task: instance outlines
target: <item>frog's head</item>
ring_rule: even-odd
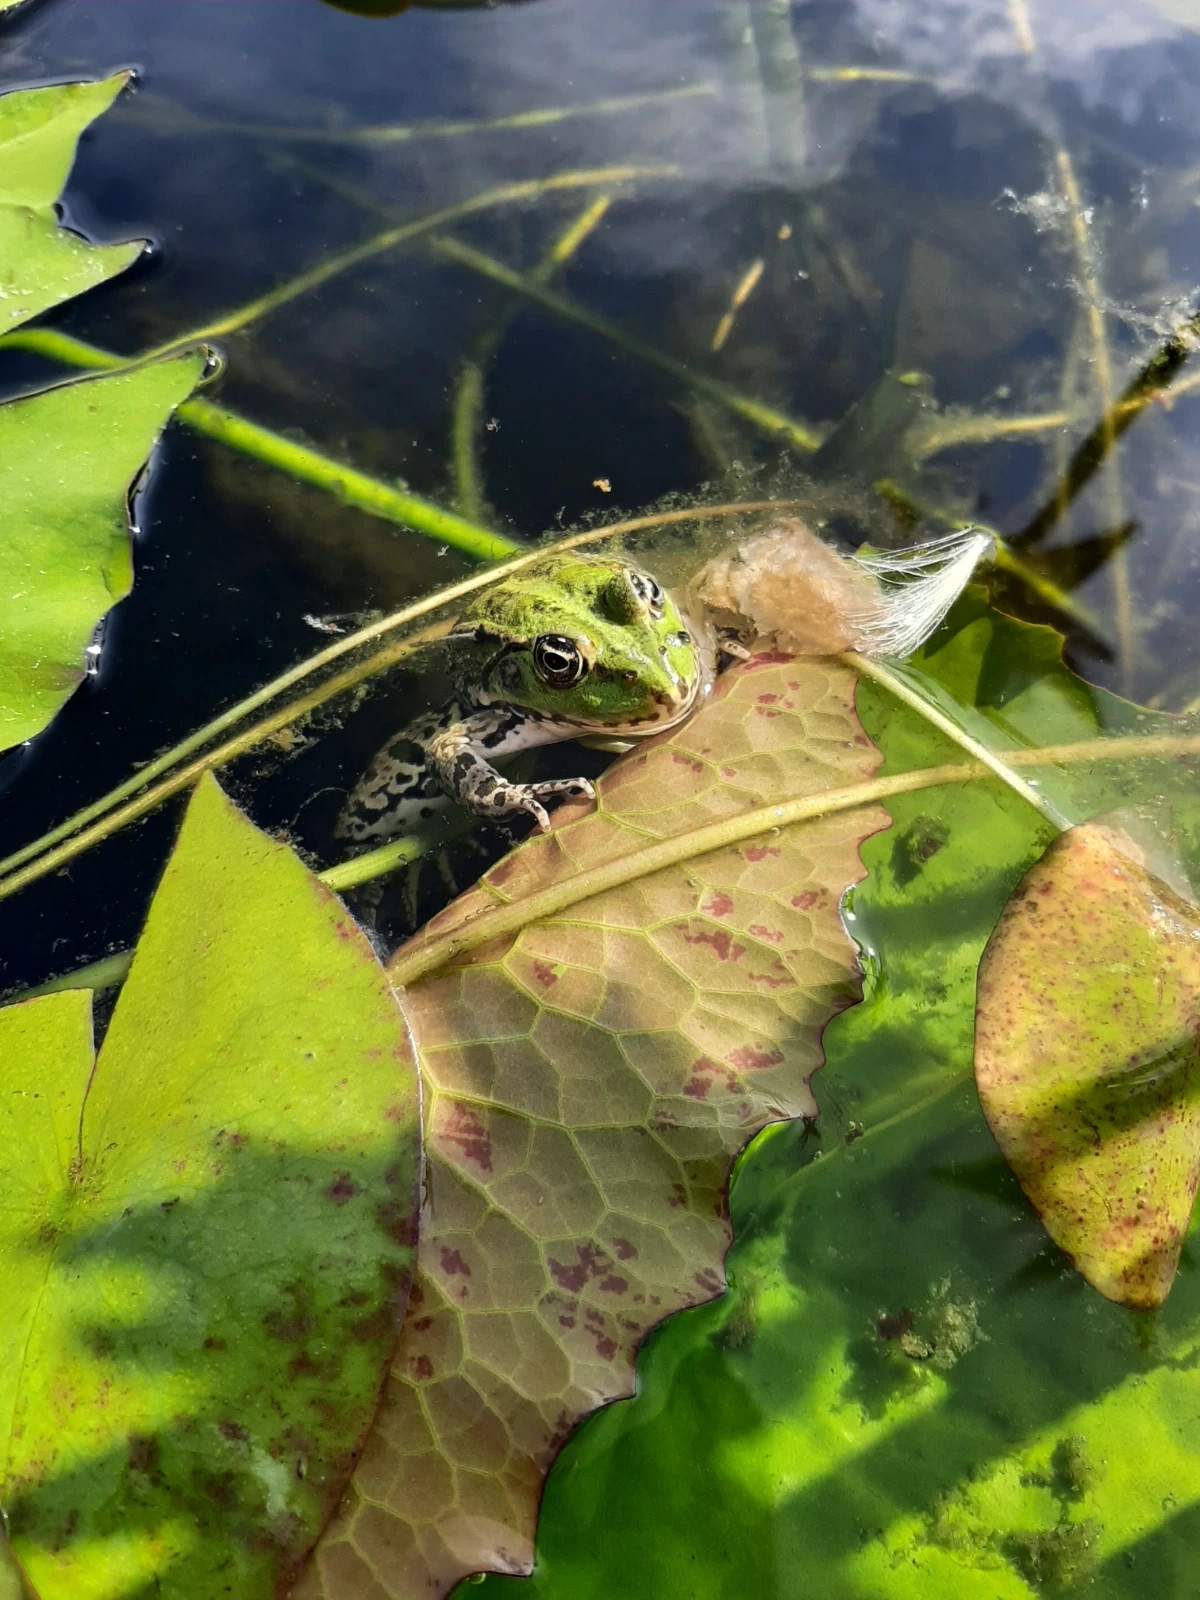
[[[677,606],[648,573],[616,559],[564,553],[535,564],[484,593],[461,617],[454,636],[472,640],[483,654],[477,670],[477,688],[485,696],[539,712],[572,725],[633,734],[648,733],[677,722],[691,711],[706,682],[702,648]]]

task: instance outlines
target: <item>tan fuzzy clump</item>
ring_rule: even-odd
[[[989,536],[968,530],[903,551],[873,556],[844,555],[822,541],[798,518],[784,518],[722,552],[706,565],[693,585],[695,595],[717,622],[796,654],[825,656],[851,650],[874,656],[910,654],[933,632],[968,580],[983,553],[991,546]]]

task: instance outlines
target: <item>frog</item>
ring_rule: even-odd
[[[508,825],[524,815],[543,833],[551,826],[548,808],[568,798],[595,798],[593,785],[584,777],[517,783],[505,779],[492,762],[520,751],[574,738],[630,743],[674,727],[689,718],[712,689],[720,657],[716,639],[648,572],[621,557],[561,551],[533,563],[484,590],[462,613],[445,639],[453,693],[444,705],[413,720],[383,745],[351,792],[336,823],[335,834],[357,853],[426,824],[451,802],[475,816]]]

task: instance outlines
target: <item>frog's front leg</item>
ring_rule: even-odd
[[[527,784],[511,784],[490,763],[487,757],[547,743],[569,736],[569,732],[544,719],[504,704],[494,703],[481,708],[437,733],[428,743],[429,764],[444,790],[459,804],[481,816],[496,818],[519,812],[532,815],[541,831],[549,830],[550,819],[542,802],[573,796],[594,798],[594,787],[584,778],[551,780]]]

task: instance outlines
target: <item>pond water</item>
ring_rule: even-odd
[[[136,67],[138,83],[84,138],[64,204],[66,222],[94,239],[149,238],[154,248],[131,272],[43,320],[122,355],[210,329],[227,362],[214,398],[269,429],[520,541],[658,504],[800,498],[837,534],[888,546],[973,518],[1010,539],[1017,558],[995,587],[1009,612],[1062,630],[1074,666],[1093,682],[1163,710],[1200,703],[1200,475],[1192,369],[1132,423],[1118,450],[1071,480],[1071,453],[1195,306],[1200,287],[1200,10],[1180,0],[555,0],[362,16],[311,0],[46,0],[14,13],[0,29],[0,90]],[[1048,1262],[959,1084],[935,1138],[913,1158],[962,1180],[953,1228],[888,1180],[845,1221],[831,1177],[804,1207],[795,1198],[816,1146],[798,1127],[770,1137],[738,1187],[734,1299],[688,1314],[651,1342],[638,1399],[583,1429],[551,1482],[535,1579],[484,1579],[498,1595],[877,1596],[879,1576],[862,1552],[894,1522],[933,1528],[963,1579],[903,1577],[907,1545],[893,1543],[888,1593],[1183,1595],[1200,1467],[1153,1531],[1105,1541],[1071,1510],[1083,1493],[1049,1473],[1045,1522],[981,1557],[980,1514],[956,1488],[1022,1438],[1087,1435],[1071,1418],[1160,1358],[1191,1362],[1192,1291],[1166,1329],[1135,1328]],[[172,426],[139,509],[136,588],[109,620],[99,669],[42,737],[0,762],[0,815],[8,848],[30,840],[329,638],[317,625],[354,626],[475,569],[455,541],[370,515],[244,451]],[[4,988],[36,983],[132,945],[179,818],[170,806],[0,906]],[[994,1355],[859,1454],[799,1418],[835,1413],[820,1362],[838,1294],[854,1339],[911,1298]],[[329,862],[333,813],[367,757],[421,700],[421,685],[402,678],[292,752],[252,753],[227,778],[256,821]],[[876,1034],[847,1017],[827,1068],[853,1110],[880,1049],[919,1068],[927,1035]],[[991,1324],[974,1328],[983,1289],[959,1279],[1006,1205]],[[909,1259],[908,1284],[890,1296],[851,1259],[873,1234]],[[0,399],[62,370],[30,351],[0,347]],[[1058,1325],[1061,1338],[1094,1340],[1075,1382],[1069,1349],[1035,1361],[1023,1348]],[[890,1376],[863,1358],[865,1410],[883,1417]],[[932,943],[947,935],[940,901],[912,926]],[[368,244],[403,222],[437,215],[402,242]],[[1178,1443],[1184,1456],[1200,1447],[1199,1400]],[[1098,1422],[1094,1470],[1120,1470]],[[887,921],[864,890],[860,937]],[[1022,687],[1014,666],[995,703]]]

